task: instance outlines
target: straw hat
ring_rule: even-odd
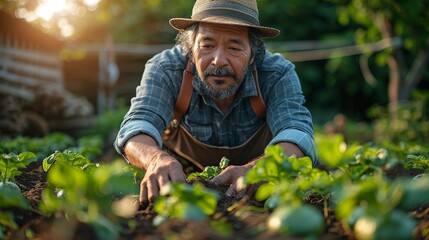
[[[192,12],[191,19],[187,18],[172,18],[169,22],[172,27],[180,31],[184,30],[191,25],[197,22],[213,23],[243,26],[254,28],[260,30],[262,37],[276,37],[280,32],[278,29],[261,26],[259,22],[259,15],[256,0],[196,0]]]

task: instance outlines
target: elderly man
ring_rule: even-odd
[[[313,126],[310,112],[303,106],[305,102],[300,83],[293,64],[277,54],[266,51],[263,39],[277,36],[280,30],[260,25],[256,0],[196,0],[191,18],[174,18],[170,20],[170,25],[179,31],[176,46],[155,56],[146,63],[141,82],[137,89],[136,95],[131,101],[131,106],[123,121],[115,143],[115,148],[133,165],[146,171],[140,186],[140,202],[144,205],[154,201],[163,187],[169,182],[184,182],[186,177],[181,164],[174,156],[180,156],[201,168],[218,165],[223,155],[230,159],[230,166],[211,181],[218,185],[230,184],[226,195],[238,195],[249,194],[248,189],[239,186],[238,181],[263,155],[266,146],[276,144],[281,146],[287,155],[308,156],[316,163],[316,156],[313,138]]]

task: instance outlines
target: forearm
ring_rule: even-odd
[[[148,135],[144,134],[138,134],[128,140],[126,144],[124,149],[125,155],[131,164],[139,168],[147,170],[150,164],[158,161],[163,158],[172,158],[168,153],[160,149],[154,139]]]
[[[302,151],[296,144],[289,142],[278,142],[280,143],[275,144],[280,146],[284,149],[283,150],[287,156],[291,156],[294,155],[299,158],[302,157],[306,156],[305,155]],[[256,163],[259,160],[264,157],[264,154],[262,154],[262,155],[252,160],[248,163],[247,162],[246,166],[253,167]]]
[[[305,155],[301,149],[296,144],[289,142],[280,142],[276,145],[278,145],[282,147],[284,151],[287,156],[291,156],[294,155],[299,158],[302,157],[306,156]]]

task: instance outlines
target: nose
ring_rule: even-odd
[[[222,49],[224,48],[218,47],[213,53],[213,55],[212,64],[218,67],[225,66],[228,64],[228,60],[227,59],[226,52]]]

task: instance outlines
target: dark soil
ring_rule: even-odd
[[[285,237],[266,231],[265,224],[270,212],[264,211],[258,211],[264,204],[248,197],[240,198],[227,197],[224,193],[227,187],[215,187],[203,180],[199,180],[207,187],[218,192],[221,197],[216,212],[210,219],[204,221],[174,220],[169,220],[156,227],[151,224],[155,214],[152,205],[144,209],[140,209],[134,218],[133,225],[124,220],[121,227],[121,239],[285,239]],[[18,231],[8,231],[7,239],[28,239],[29,232],[37,239],[61,239],[81,239],[97,239],[93,227],[77,222],[66,222],[73,227],[73,236],[62,234],[61,224],[58,224],[58,218],[52,217],[48,218],[43,216],[36,211],[22,211],[18,209],[14,211],[16,220],[20,227]],[[16,179],[18,185],[24,193],[33,209],[37,209],[41,199],[41,193],[46,184],[46,173],[42,170],[40,165],[35,164]],[[326,226],[323,234],[317,239],[354,239],[353,234],[346,231],[335,216],[332,208],[324,209],[324,199],[319,196],[311,196],[306,199],[306,202],[318,208],[326,217]],[[415,239],[429,239],[429,207],[420,207],[409,213],[419,222],[416,230]],[[389,177],[404,176],[418,173],[408,173],[401,169],[395,169],[389,172]],[[289,237],[286,239],[302,239]],[[249,212],[248,209],[256,209]]]

